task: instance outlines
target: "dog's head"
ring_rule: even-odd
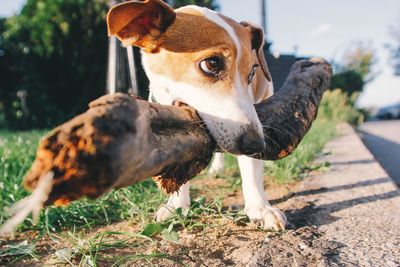
[[[231,153],[248,155],[260,152],[265,148],[264,138],[261,124],[258,118],[253,105],[272,94],[272,84],[262,50],[264,41],[262,30],[247,23],[238,23],[211,10],[194,6],[189,6],[174,10],[160,0],[147,0],[125,2],[111,9],[107,18],[109,34],[115,35],[126,45],[134,45],[142,48],[143,54],[143,64],[150,81],[151,91],[157,101],[164,104],[171,104],[175,101],[183,102],[197,109],[200,115],[221,148]]]

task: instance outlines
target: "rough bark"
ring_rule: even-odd
[[[118,188],[134,184],[150,177],[155,177],[156,182],[168,193],[174,192],[184,183],[195,176],[207,166],[216,148],[215,143],[195,110],[190,107],[165,106],[151,103],[121,94],[103,96],[90,104],[87,112],[56,128],[43,139],[39,146],[36,159],[24,181],[26,187],[30,189],[36,188],[40,179],[47,174],[52,173],[52,189],[45,204],[65,204],[84,196],[95,198],[114,188]],[[264,128],[267,146],[266,150],[255,157],[267,160],[275,160],[285,157],[295,149],[310,127],[317,114],[318,106],[323,93],[330,86],[331,65],[320,59],[298,61],[292,68],[290,75],[281,90],[265,102],[256,105],[256,110]]]
[[[331,65],[319,57],[308,60],[303,60],[299,61],[292,66],[289,76],[279,91],[274,95],[263,102],[256,105],[256,110],[259,118],[263,126],[263,130],[267,147],[263,152],[255,157],[265,160],[277,160],[288,156],[298,145],[311,126],[317,116],[318,108],[320,102],[323,94],[330,85],[332,73]]]

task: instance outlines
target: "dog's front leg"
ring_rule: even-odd
[[[212,162],[209,170],[209,174],[212,176],[218,176],[218,175],[223,173],[224,169],[224,153],[222,153],[218,152],[214,154],[214,158]]]
[[[185,214],[188,210],[190,206],[190,184],[188,181],[187,183],[181,186],[178,192],[173,193],[169,198],[168,202],[161,207],[159,209],[156,214],[156,220],[159,222],[163,221],[168,219],[174,215],[177,208],[182,208],[182,209]]]
[[[246,156],[238,156],[238,160],[242,179],[242,185],[245,202],[245,211],[251,221],[261,224],[265,229],[284,230],[287,221],[285,215],[278,209],[271,206],[267,199],[263,183],[263,161],[250,158]]]

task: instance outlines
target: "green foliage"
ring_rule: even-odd
[[[366,42],[355,42],[348,48],[344,55],[342,65],[342,70],[352,70],[356,72],[361,76],[362,80],[366,83],[372,81],[376,74],[375,74],[372,67],[376,64],[377,60],[374,49],[372,48],[370,43]]]
[[[273,181],[280,183],[289,183],[302,178],[311,170],[318,169],[326,166],[324,163],[320,164],[312,164],[312,162],[321,151],[326,143],[335,136],[335,128],[336,124],[334,121],[330,121],[319,118],[313,125],[296,150],[289,156],[280,160],[272,162],[266,162],[266,166],[265,170],[267,175],[273,178]]]
[[[34,244],[30,243],[26,240],[25,240],[15,244],[10,244],[0,247],[0,259],[3,257],[11,257],[15,260],[21,259],[27,257],[29,257],[36,258],[34,250],[35,246]]]
[[[138,220],[146,222],[152,218],[147,213],[152,212],[164,201],[165,197],[151,180],[149,180],[137,185],[112,192],[96,201],[92,201],[85,199],[77,201],[66,207],[52,207],[47,209],[46,213],[43,213],[38,224],[34,226],[29,218],[21,227],[20,230],[35,229],[41,231],[58,231],[62,229],[76,227],[91,227],[97,224],[106,224],[111,222],[134,217]],[[29,194],[22,188],[22,181],[23,177],[29,169],[34,159],[38,142],[44,131],[31,131],[27,132],[0,132],[0,203],[2,203],[0,210],[0,225],[9,217],[5,210],[5,208],[10,206],[18,200],[23,198]]]
[[[219,7],[216,1],[214,0],[175,0],[173,1],[167,1],[173,3],[173,7],[177,8],[188,5],[196,5],[209,8],[215,10],[219,8]]]
[[[0,127],[6,126],[12,129],[21,129],[51,127],[85,110],[89,102],[103,94],[105,88],[107,60],[107,46],[108,42],[106,29],[105,18],[108,8],[106,0],[71,0],[67,1],[55,0],[27,0],[20,14],[6,19],[0,19],[0,74]],[[175,7],[190,4],[194,4],[215,9],[219,7],[214,0],[178,0],[169,2],[173,2]],[[19,93],[27,93],[26,100],[19,97]]]
[[[351,95],[355,93],[356,92],[362,92],[364,87],[364,82],[361,75],[356,71],[352,70],[348,70],[334,75],[332,78],[331,88],[337,89],[338,88],[342,89],[345,92],[349,95]]]
[[[14,128],[47,127],[62,121],[85,109],[89,101],[101,95],[104,91],[107,60],[107,47],[108,43],[105,20],[105,16],[108,9],[106,1],[84,0],[55,1],[51,0],[28,0],[20,14],[9,18],[0,22],[1,33],[0,42],[0,50],[4,51],[4,56],[0,57],[0,71],[7,74],[0,77],[0,100],[4,105],[6,119],[9,127]],[[27,91],[26,108],[22,108],[24,104],[21,98],[16,95],[18,91]]]
[[[318,116],[321,120],[337,122],[347,122],[356,125],[360,124],[364,119],[363,113],[354,107],[354,104],[358,96],[358,93],[355,93],[350,96],[344,93],[339,89],[331,91],[327,91],[324,96],[319,107],[319,112]]]
[[[361,42],[355,42],[346,50],[340,63],[336,67],[336,73],[332,79],[332,84],[331,88],[334,89],[340,88],[350,96],[357,92],[362,92],[365,85],[374,79],[376,75],[373,70],[373,66],[377,63],[375,52],[369,43]]]

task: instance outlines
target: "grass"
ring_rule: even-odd
[[[302,178],[309,171],[318,168],[324,167],[326,163],[318,164],[312,164],[312,162],[321,151],[326,143],[335,136],[335,131],[336,123],[328,120],[320,119],[313,124],[313,126],[304,138],[298,147],[290,156],[278,161],[272,162],[266,162],[266,172],[268,176],[272,177],[276,183],[289,183]]]
[[[34,232],[37,239],[13,244],[4,244],[0,239],[0,266],[4,257],[14,262],[24,257],[36,259],[35,242],[43,237],[51,238],[55,243],[62,243],[67,247],[56,251],[55,255],[63,262],[82,266],[87,265],[96,266],[98,262],[110,264],[127,264],[140,260],[150,265],[154,259],[165,259],[174,263],[177,259],[155,249],[150,252],[140,250],[141,247],[152,246],[156,239],[164,242],[175,243],[179,242],[177,231],[184,228],[188,231],[218,226],[219,219],[224,218],[234,221],[245,221],[246,217],[234,211],[224,210],[222,200],[227,194],[240,187],[239,171],[234,157],[228,156],[226,160],[226,186],[208,189],[202,189],[203,194],[212,189],[212,199],[199,198],[194,201],[187,215],[181,210],[177,210],[175,217],[163,223],[157,223],[153,221],[153,215],[160,205],[166,201],[166,197],[150,179],[141,183],[119,190],[115,190],[95,201],[84,199],[77,201],[66,207],[51,207],[41,214],[38,224],[33,225],[31,220],[27,219],[18,229],[19,233]],[[0,206],[0,224],[4,223],[9,217],[5,208],[29,194],[22,187],[21,183],[24,175],[28,170],[34,158],[38,141],[45,131],[14,132],[0,131]],[[338,108],[329,101],[321,104],[320,116],[295,152],[290,156],[282,160],[274,162],[266,162],[266,175],[272,178],[275,183],[289,183],[303,178],[308,171],[325,166],[312,164],[313,159],[320,153],[323,147],[335,134],[335,127],[338,121],[331,109]],[[124,220],[135,226],[136,232],[132,233],[109,231],[102,231],[96,234],[89,234],[95,231],[98,226],[105,226]],[[127,248],[134,249],[137,253],[126,255],[113,256],[110,252]],[[198,196],[197,188],[193,187],[193,194]],[[337,92],[332,94],[336,100]],[[204,179],[203,175],[195,179]],[[211,220],[204,220],[205,216]]]
[[[110,193],[96,201],[84,199],[73,203],[67,207],[51,207],[41,214],[40,222],[34,226],[28,218],[20,228],[21,231],[34,230],[45,232],[50,231],[54,232],[63,229],[77,227],[91,228],[96,225],[103,224],[108,224],[112,222],[127,219],[133,219],[143,222],[149,221],[148,214],[154,212],[154,209],[162,203],[166,197],[159,191],[157,187],[150,179],[142,183],[116,191]],[[16,132],[12,133],[2,131],[0,135],[0,203],[2,203],[0,210],[0,223],[3,223],[8,217],[5,208],[11,205],[29,194],[23,188],[21,183],[24,175],[30,167],[35,155],[38,142],[45,131]]]

